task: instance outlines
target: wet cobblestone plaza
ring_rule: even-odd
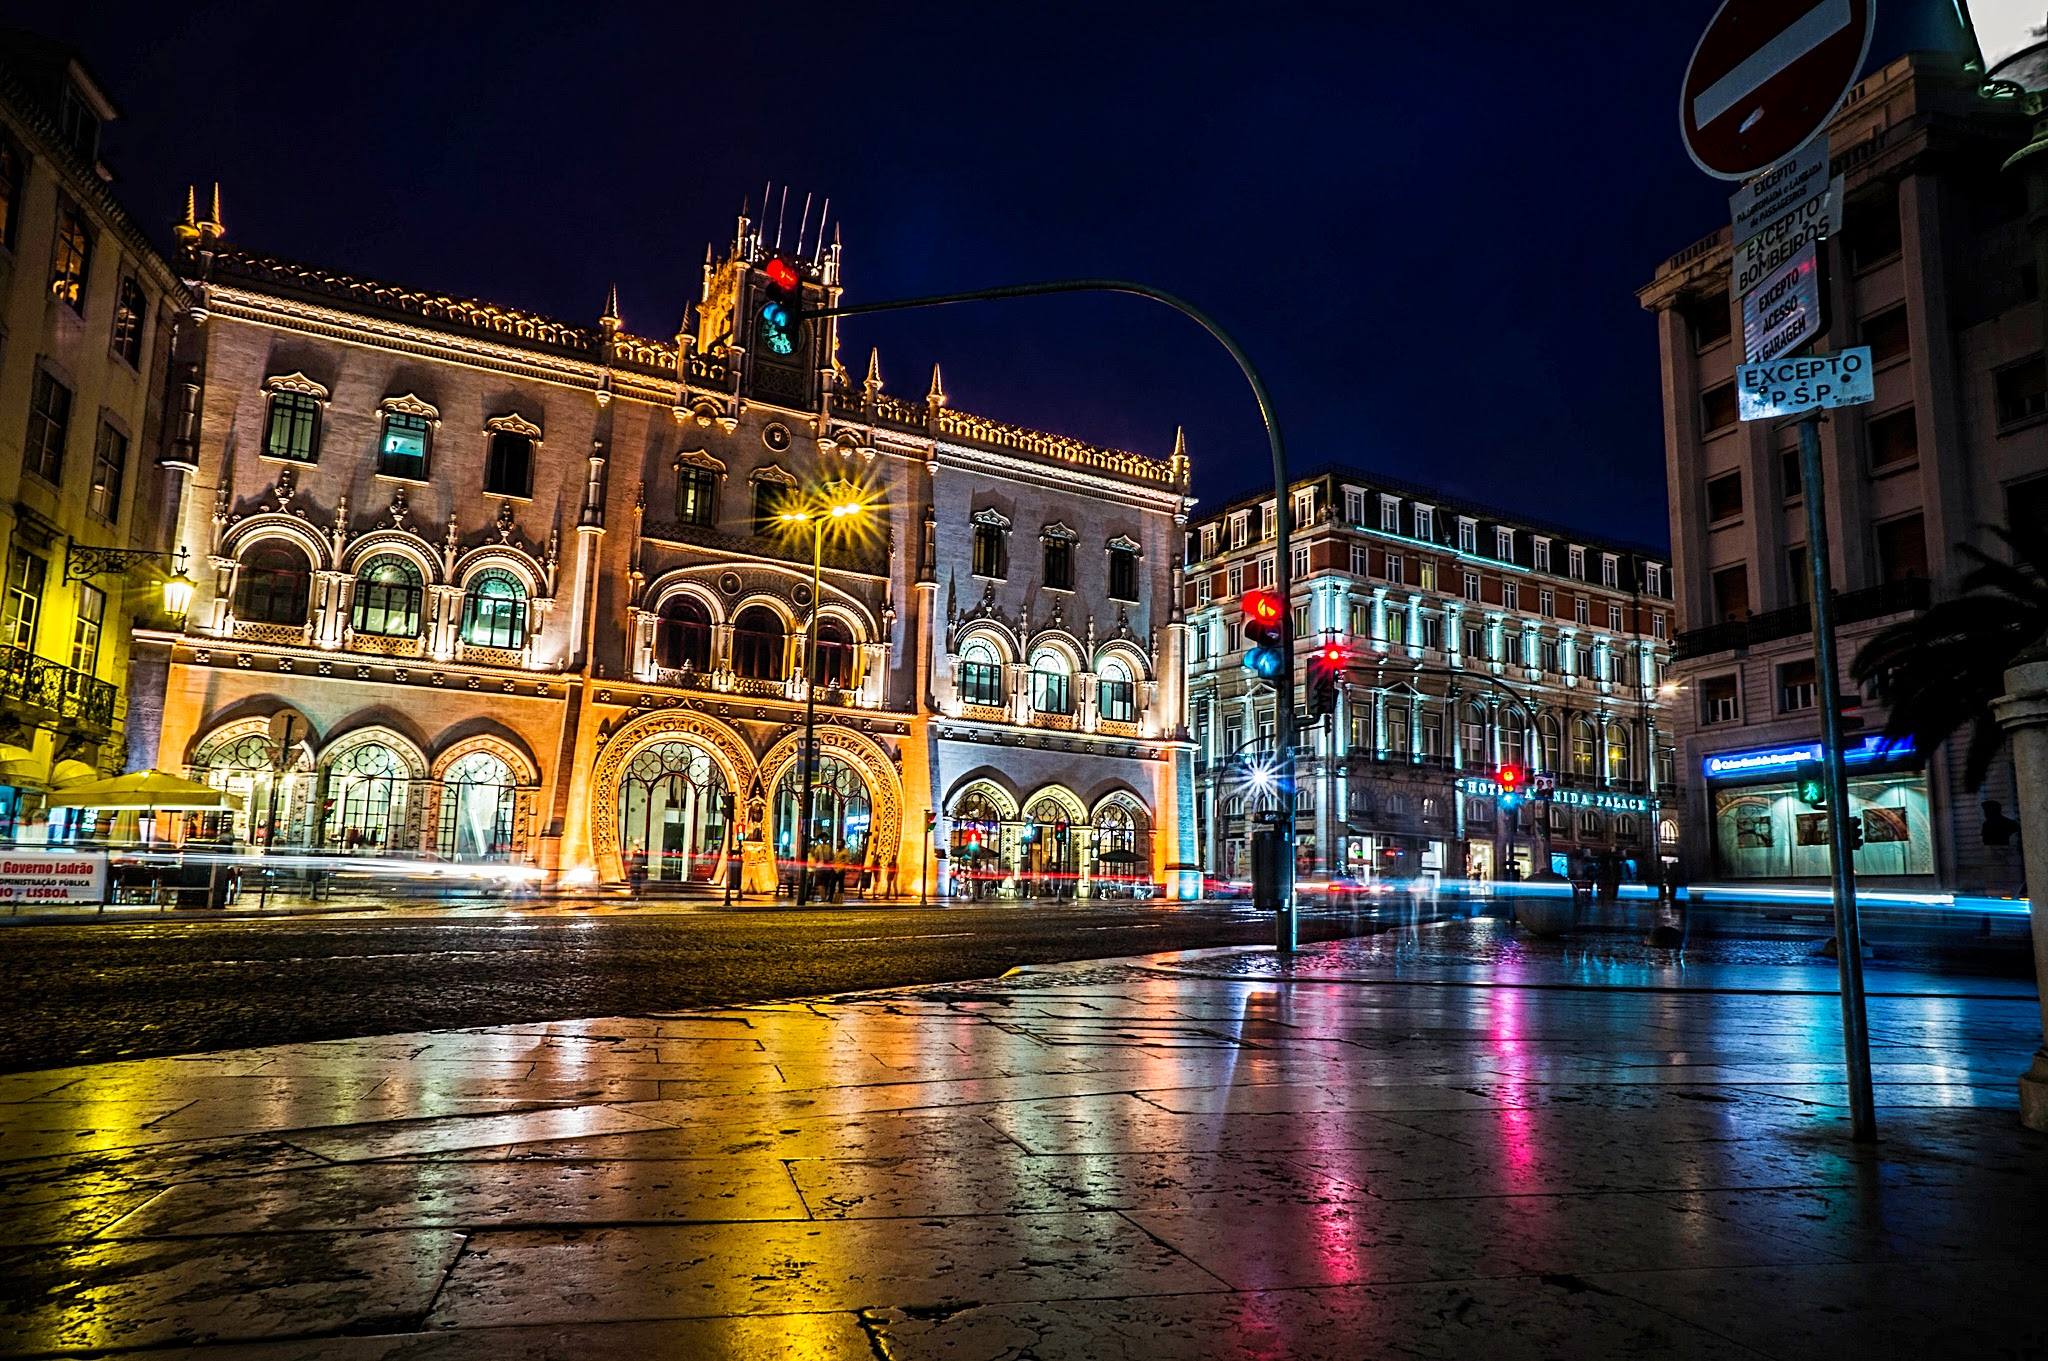
[[[2,1352],[22,1356],[120,1351],[211,1358],[801,1357],[1751,1356],[2040,1355],[2048,1345],[2038,1306],[2048,1142],[2016,1125],[2014,1081],[2037,1039],[2032,995],[2006,982],[1871,972],[1881,1144],[1862,1150],[1847,1139],[1835,998],[1821,991],[1738,991],[1704,964],[1673,986],[1604,987],[1564,956],[1529,986],[1476,986],[1416,955],[1399,980],[1361,982],[1377,942],[1310,950],[1286,975],[1258,950],[1035,970],[1001,979],[815,1002],[308,1043],[0,1077]]]

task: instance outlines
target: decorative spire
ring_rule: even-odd
[[[878,348],[872,346],[863,387],[870,402],[881,393],[883,386],[879,365],[879,355]]]
[[[621,320],[618,301],[616,283],[614,282],[609,289],[605,306],[600,318],[600,325],[608,337],[615,333],[619,328]]]
[[[196,205],[196,186],[188,184],[186,200],[182,218],[173,228],[175,236],[182,245],[189,245],[198,239],[200,233]]]
[[[1184,462],[1187,456],[1184,426],[1177,426],[1171,456],[1172,461],[1177,464]]]
[[[224,237],[225,229],[221,208],[221,197],[219,183],[215,182],[212,187],[211,206],[209,216],[196,224],[199,237],[202,241],[213,241]]]
[[[933,407],[942,407],[946,405],[947,399],[943,386],[940,366],[935,362],[932,371],[931,382],[927,397],[927,404]]]

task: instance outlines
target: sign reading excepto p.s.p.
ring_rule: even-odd
[[[1871,352],[1868,346],[1857,346],[1832,354],[1795,357],[1739,366],[1737,376],[1740,419],[1747,421],[1775,418],[1813,410],[1869,403],[1874,399]]]
[[[1818,241],[1809,241],[1776,270],[1764,278],[1742,300],[1744,355],[1749,363],[1764,363],[1817,341],[1828,327]]]

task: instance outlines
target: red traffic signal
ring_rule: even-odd
[[[1282,614],[1282,605],[1277,595],[1269,591],[1258,590],[1245,594],[1242,603],[1245,619],[1246,649],[1243,661],[1244,668],[1256,676],[1270,680],[1277,676],[1286,664],[1280,649]]]
[[[1509,793],[1518,793],[1523,789],[1525,777],[1523,770],[1518,766],[1510,764],[1499,767],[1496,772],[1495,781],[1502,791]]]
[[[771,283],[778,288],[787,292],[795,290],[799,283],[799,276],[794,267],[780,257],[775,257],[764,268],[764,272]]]
[[[1242,607],[1248,622],[1257,625],[1276,625],[1281,617],[1281,605],[1276,593],[1260,590],[1246,593],[1242,601]]]

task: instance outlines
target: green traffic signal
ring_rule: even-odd
[[[1824,770],[1820,763],[1809,762],[1801,765],[1795,773],[1795,784],[1798,798],[1810,807],[1820,808],[1827,804],[1826,784]]]

